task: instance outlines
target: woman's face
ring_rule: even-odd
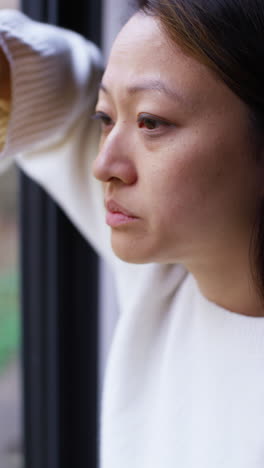
[[[182,51],[180,47],[171,45],[155,19],[141,14],[136,14],[125,26],[116,40],[103,78],[96,110],[97,116],[102,122],[102,133],[100,150],[94,165],[94,175],[104,183],[108,223],[111,227],[113,248],[116,254],[125,261],[137,263],[158,262],[170,263],[179,262],[187,265],[208,255],[221,255],[248,242],[254,217],[256,205],[260,195],[260,172],[254,160],[252,139],[250,138],[247,108],[209,69]]]

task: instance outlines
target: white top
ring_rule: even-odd
[[[15,156],[23,170],[42,185],[59,203],[82,233],[112,266],[116,280],[120,315],[108,363],[103,395],[100,438],[101,468],[264,468],[264,318],[242,316],[228,311],[210,302],[202,296],[193,277],[179,265],[129,265],[115,258],[110,248],[109,229],[105,224],[100,184],[91,177],[89,167],[96,152],[98,136],[97,124],[88,120],[95,101],[97,85],[102,68],[100,55],[96,47],[76,34],[54,27],[33,22],[20,13],[11,11],[0,11],[0,41],[11,63],[13,96],[10,116],[7,105],[0,102],[0,145],[4,146],[1,156],[3,167]],[[10,117],[6,136],[4,130]]]

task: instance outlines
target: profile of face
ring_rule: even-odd
[[[103,182],[107,211],[107,222],[111,225],[112,245],[116,255],[127,262],[140,263],[156,262],[165,263],[179,262],[187,265],[201,261],[207,255],[225,255],[231,249],[247,245],[249,239],[257,205],[261,192],[261,175],[254,157],[247,106],[208,68],[186,53],[177,45],[171,44],[155,18],[138,13],[132,17],[119,34],[115,42],[103,77],[95,115],[101,120],[102,130],[100,149],[94,164],[94,176]]]

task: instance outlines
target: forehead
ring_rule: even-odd
[[[172,54],[172,50],[167,39],[161,29],[158,21],[154,18],[141,13],[137,13],[128,21],[119,33],[113,45],[109,61],[109,66],[114,61],[122,60],[131,58],[134,62],[135,67],[142,65],[142,60],[144,60],[145,65],[148,66],[154,65],[153,54],[153,50],[155,50],[156,57],[164,64]],[[133,55],[127,56],[128,52]],[[152,53],[150,54],[151,49]]]
[[[160,80],[177,93],[186,98],[190,102],[195,102],[198,97],[199,102],[204,95],[208,96],[210,89],[215,96],[215,91],[213,89],[219,81],[209,69],[192,57],[185,54],[177,44],[172,44],[163,31],[159,23],[155,18],[140,13],[136,13],[125,25],[115,40],[109,59],[103,79],[103,82],[106,88],[114,92],[115,88],[120,93],[126,86],[133,87],[139,83],[156,82]]]

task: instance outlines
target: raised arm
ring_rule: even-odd
[[[4,168],[6,164],[15,159],[23,170],[43,187],[59,204],[66,212],[80,231],[94,246],[98,252],[111,259],[113,255],[110,248],[108,229],[103,221],[103,204],[100,184],[91,175],[91,164],[97,151],[98,131],[97,124],[90,119],[97,96],[98,83],[103,69],[101,55],[96,46],[79,35],[67,30],[33,21],[21,13],[13,10],[1,10],[0,15],[0,44],[2,49],[0,56],[0,139],[0,167]]]

